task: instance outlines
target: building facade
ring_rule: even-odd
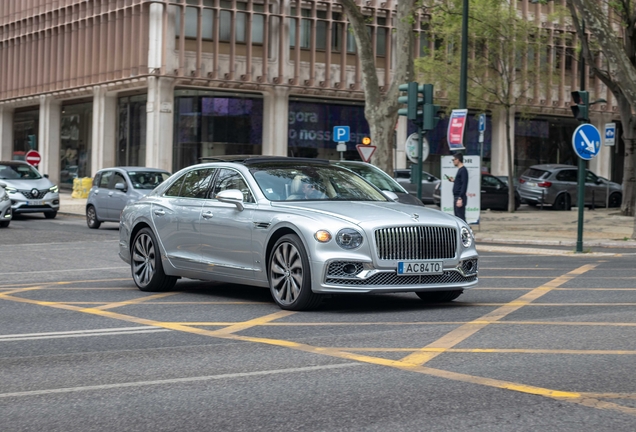
[[[174,171],[213,156],[232,154],[283,155],[339,159],[332,133],[333,126],[349,125],[353,136],[344,157],[358,160],[355,144],[370,132],[364,114],[361,65],[344,12],[336,0],[312,1],[270,0],[3,0],[0,4],[0,160],[23,159],[27,150],[36,149],[43,155],[39,170],[61,186],[71,187],[74,177],[90,177],[100,168],[117,165],[148,166]],[[537,90],[527,98],[533,114],[529,121],[515,113],[515,165],[518,172],[535,163],[575,163],[570,141],[576,123],[570,112],[570,91],[577,88],[577,62],[572,59],[576,42],[575,30],[563,24],[542,21],[554,6],[519,1],[520,12],[550,32],[550,47],[541,55],[555,74],[544,95]],[[395,62],[393,25],[396,0],[357,1],[368,18],[380,84],[388,87]],[[495,175],[507,174],[504,117],[499,111],[489,112],[483,152],[486,164]],[[622,174],[621,142],[615,148],[605,148],[589,166],[599,174],[619,181]],[[593,121],[598,127],[619,117],[612,94],[590,75],[590,92],[609,101],[593,109]],[[431,154],[425,164],[427,170],[438,174],[440,156],[449,153],[446,143],[446,124],[443,120],[429,136]],[[403,145],[412,128],[401,118],[396,128],[394,167],[401,168],[408,164]],[[426,29],[426,16],[417,16],[415,57],[434,47]],[[480,154],[476,118],[468,119],[467,154]],[[443,91],[436,102],[444,106]]]

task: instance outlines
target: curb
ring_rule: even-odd
[[[477,243],[494,244],[503,244],[526,245],[554,246],[569,247],[576,247],[576,241],[548,240],[516,240],[497,238],[483,238],[485,239],[476,238]],[[587,241],[583,241],[584,246],[589,246],[609,248],[636,248],[636,241],[631,240],[625,241],[604,241],[595,240]]]

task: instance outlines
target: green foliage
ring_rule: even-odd
[[[547,33],[538,28],[533,20],[524,20],[516,8],[517,3],[504,0],[471,0],[469,9],[468,72],[468,101],[470,108],[486,109],[495,105],[510,107],[514,105],[523,106],[526,98],[532,97],[533,89],[539,83],[543,88],[547,80]],[[434,38],[436,49],[415,61],[419,82],[432,82],[447,92],[451,107],[458,102],[461,59],[462,0],[445,0],[440,2],[428,0],[427,9],[430,13],[430,37]]]

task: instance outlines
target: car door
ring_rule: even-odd
[[[202,206],[200,222],[201,253],[203,261],[203,270],[213,274],[245,279],[253,279],[255,268],[252,242],[253,216],[256,204],[252,194],[243,176],[236,170],[228,168],[220,168],[208,197]],[[238,189],[243,193],[244,201],[244,209],[240,210],[233,204],[221,202],[214,198],[220,191]]]
[[[593,202],[596,207],[604,207],[606,200],[607,189],[606,185],[602,183],[596,175],[590,171],[586,171],[585,190],[585,201],[586,205],[592,205]]]
[[[91,201],[94,205],[98,220],[105,220],[110,219],[109,214],[110,197],[109,196],[109,184],[114,174],[114,171],[108,170],[101,173],[95,188],[92,193]]]
[[[114,220],[119,220],[121,213],[128,201],[128,193],[131,187],[126,179],[125,175],[119,171],[115,171],[113,174],[109,183],[109,189],[108,194],[109,198],[108,215],[109,219]],[[118,184],[124,184],[125,188],[124,190],[120,190],[115,187]]]
[[[482,174],[481,179],[481,209],[506,209],[508,200],[508,188],[504,183],[495,177],[487,174]]]
[[[184,174],[168,188],[160,200],[153,203],[151,214],[156,233],[172,265],[178,268],[196,270],[201,269],[201,259],[200,252],[202,241],[199,229],[199,220],[203,203],[214,174],[214,169],[208,168],[200,168],[191,170]]]

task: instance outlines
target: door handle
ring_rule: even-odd
[[[481,189],[481,193],[485,193],[488,191],[482,190]]]
[[[158,216],[162,216],[165,215],[165,211],[163,210],[154,210],[154,214]]]
[[[210,211],[206,211],[208,212],[202,213],[202,217],[206,219],[211,219],[213,217],[213,213]]]

